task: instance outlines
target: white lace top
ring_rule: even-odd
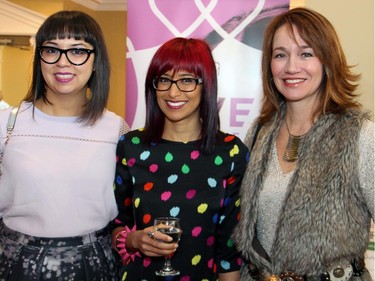
[[[2,174],[0,180],[0,215],[7,226],[17,231],[35,236],[48,237],[66,237],[85,234],[101,229],[117,215],[117,208],[114,196],[113,185],[115,170],[115,150],[120,135],[124,133],[125,123],[122,118],[107,110],[94,126],[85,126],[77,121],[77,117],[59,117],[47,115],[36,108],[33,117],[31,104],[24,103],[19,111],[12,136],[5,148],[2,163]],[[11,110],[0,111],[1,150],[4,148],[5,127]]]

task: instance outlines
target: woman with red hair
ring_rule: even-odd
[[[164,256],[173,254],[172,265],[181,272],[171,280],[228,280],[232,281],[239,280],[239,270],[241,261],[231,239],[231,234],[238,220],[239,208],[239,188],[248,158],[248,150],[236,136],[220,132],[217,99],[217,77],[216,68],[209,45],[204,41],[196,39],[174,38],[161,46],[152,59],[148,70],[145,84],[146,100],[146,123],[143,129],[131,131],[120,140],[117,149],[118,158],[115,182],[115,193],[119,210],[119,214],[115,222],[118,226],[112,234],[114,247],[121,255],[124,264],[122,280],[157,280],[154,272],[163,267]],[[154,218],[163,216],[179,217],[183,234],[179,243],[164,243],[172,241],[170,237],[154,229],[153,224]]]

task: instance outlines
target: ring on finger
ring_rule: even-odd
[[[147,234],[151,239],[154,239],[155,235],[155,231],[148,231]]]

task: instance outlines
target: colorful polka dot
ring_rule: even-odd
[[[136,198],[134,201],[134,207],[137,208],[139,207],[140,202],[140,198]]]
[[[171,162],[173,160],[173,156],[169,151],[165,156],[165,161],[167,162]]]
[[[172,259],[172,265],[182,273],[177,277],[163,278],[167,281],[189,281],[198,280],[203,281],[216,280],[218,272],[234,269],[239,269],[239,259],[234,253],[235,248],[231,235],[239,217],[240,200],[237,191],[240,186],[239,175],[243,174],[246,167],[245,158],[249,155],[246,147],[235,136],[219,133],[218,145],[214,149],[213,153],[207,154],[199,152],[199,142],[190,142],[182,143],[165,141],[143,144],[145,133],[141,131],[132,131],[123,138],[123,149],[116,150],[124,154],[116,155],[116,159],[124,166],[116,172],[114,184],[117,202],[122,202],[119,210],[127,212],[116,218],[116,223],[126,224],[134,220],[139,230],[152,226],[155,217],[160,216],[180,217],[183,234],[176,253]],[[161,265],[154,266],[155,260],[163,260],[143,256],[136,258],[136,263],[129,264],[129,269],[134,265],[142,267],[142,276],[138,279],[130,269],[121,276],[125,281],[134,280],[153,280],[155,276],[155,267],[160,269]],[[229,260],[220,260],[213,257],[218,251]],[[217,231],[220,231],[220,241],[225,241],[222,245],[218,245]],[[191,266],[185,265],[187,261]]]
[[[200,157],[200,152],[197,150],[195,150],[191,152],[191,159],[194,160],[198,159],[199,155]]]
[[[223,162],[223,158],[221,156],[217,156],[214,161],[215,165],[221,165]]]
[[[158,165],[156,164],[151,164],[149,168],[150,172],[155,173],[158,169]]]
[[[171,192],[169,191],[165,191],[167,192],[163,192],[161,196],[161,200],[164,201],[170,200],[169,199],[171,196]]]
[[[235,137],[234,135],[229,135],[224,138],[224,142],[228,142],[227,143],[232,141],[236,138]]]
[[[232,176],[227,179],[228,184],[232,184],[236,181],[236,177],[234,176]]]
[[[215,240],[214,236],[209,236],[207,239],[207,246],[209,246],[209,247],[214,245]]]
[[[207,211],[208,205],[205,203],[201,204],[200,204],[197,209],[198,211],[198,213],[202,214]]]
[[[220,216],[220,219],[219,224],[220,224],[224,221],[225,217],[225,215],[221,215],[223,216]]]
[[[232,239],[228,239],[227,244],[228,247],[230,248],[234,246],[234,241]]]
[[[238,207],[240,206],[240,198],[238,198],[235,202],[235,206]]]
[[[209,178],[208,181],[208,185],[212,188],[216,187],[217,185],[217,181],[213,178]]]
[[[238,154],[239,154],[239,147],[236,145],[234,145],[232,149],[230,151],[230,156],[233,157]]]
[[[144,161],[147,160],[150,155],[150,151],[145,151],[140,155],[140,159]]]
[[[119,176],[117,176],[115,181],[117,185],[119,185],[123,184],[122,178]]]
[[[153,187],[155,185],[151,182],[147,182],[144,186],[144,190],[146,191],[150,191]]]
[[[230,204],[231,200],[232,199],[228,197],[226,198],[225,198],[223,206],[228,206]]]
[[[188,190],[186,194],[186,198],[190,200],[194,198],[196,194],[196,190],[194,189],[190,189],[192,190]]]
[[[194,237],[198,237],[202,230],[202,227],[198,226],[197,226],[193,228],[192,232],[192,236]]]
[[[169,213],[170,213],[170,216],[175,217],[177,217],[178,216],[180,212],[180,208],[178,207],[175,207],[171,208],[171,209]]]
[[[140,142],[140,138],[138,137],[133,137],[131,140],[132,143],[135,144],[139,144]]]
[[[175,183],[177,181],[178,177],[177,175],[172,175],[168,177],[168,183],[171,184]]]
[[[226,261],[222,261],[221,260],[220,265],[224,270],[229,270],[230,268],[230,263]]]
[[[143,267],[147,268],[148,267],[150,266],[151,262],[151,258],[149,257],[145,257],[143,260]]]
[[[219,215],[216,213],[215,213],[212,220],[215,225],[218,221]]]
[[[123,166],[126,166],[127,164],[126,158],[122,158],[121,163]]]
[[[143,217],[143,223],[146,224],[150,223],[151,219],[151,215],[149,214],[145,214]]]
[[[132,202],[132,198],[126,198],[124,201],[124,205],[127,206],[131,206]]]
[[[188,174],[190,171],[190,169],[188,165],[184,164],[181,169],[182,173],[184,174]]]
[[[223,187],[226,188],[227,184],[227,180],[225,178],[223,181]]]
[[[201,259],[201,255],[197,255],[193,257],[192,261],[192,265],[196,266],[198,263],[199,265],[199,263]]]

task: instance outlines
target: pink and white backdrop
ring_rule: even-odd
[[[144,83],[146,72],[150,61],[157,48],[166,41],[174,37],[193,37],[207,40],[211,46],[218,72],[220,117],[222,131],[233,133],[243,138],[252,120],[258,115],[262,96],[260,73],[261,45],[265,26],[273,16],[289,9],[289,0],[146,0],[128,0],[128,14],[126,80],[126,120],[133,129],[144,126],[145,116]]]
[[[261,48],[264,29],[266,25],[273,16],[289,9],[289,0],[128,0],[128,19],[126,65],[126,120],[133,129],[143,127],[145,118],[144,81],[149,63],[157,48],[166,41],[174,37],[192,37],[206,39],[211,46],[218,72],[221,130],[235,134],[243,139],[248,128],[253,120],[259,113],[262,96],[262,90],[260,72]],[[374,225],[372,225],[369,246],[366,256],[366,263],[374,279],[374,269],[375,256],[374,251]]]

